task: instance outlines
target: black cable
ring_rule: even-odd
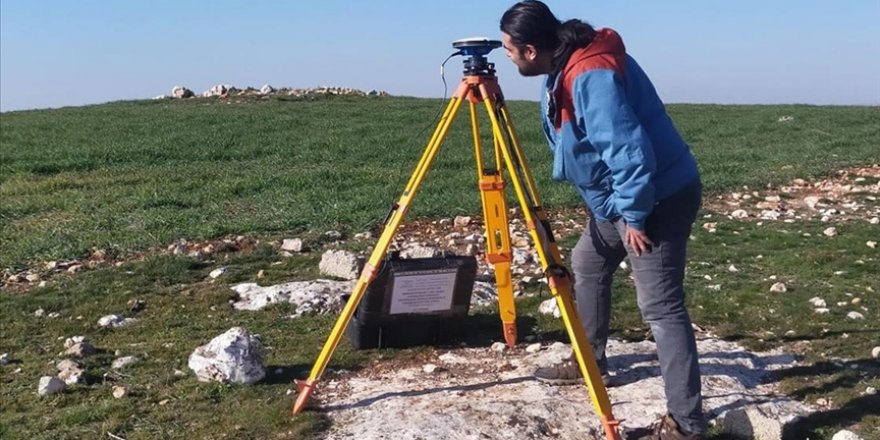
[[[451,54],[441,63],[440,70],[440,75],[444,86],[444,90],[443,97],[441,100],[440,107],[437,113],[430,124],[424,126],[422,130],[413,137],[419,137],[430,127],[436,125],[436,124],[443,112],[448,100],[447,101],[448,86],[445,77],[444,68],[445,70],[445,65],[452,57],[464,54],[460,50]]]
[[[447,103],[448,86],[444,74],[445,65],[449,60],[455,56],[462,55],[463,51],[456,51],[448,56],[440,65],[440,74],[444,87],[444,92],[440,107],[436,116],[434,117],[432,122],[424,126],[420,132],[413,136],[413,139],[420,137],[430,127],[436,125]],[[396,203],[392,205],[392,207],[382,223],[383,227],[388,221],[390,217],[397,208]]]

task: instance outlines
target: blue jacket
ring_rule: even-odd
[[[680,136],[649,79],[633,58],[627,55],[621,37],[612,29],[600,29],[590,44],[573,52],[564,68],[559,73],[548,76],[542,92],[542,111],[543,127],[553,153],[553,180],[569,180],[577,189],[598,221],[607,221],[622,218],[634,228],[644,230],[646,219],[657,202],[679,191],[699,177],[697,166],[688,146]]]

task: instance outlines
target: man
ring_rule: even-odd
[[[505,12],[501,20],[502,42],[509,58],[524,76],[547,75],[541,98],[543,127],[553,154],[553,179],[571,181],[583,198],[590,214],[588,225],[572,252],[571,260],[578,311],[603,376],[607,377],[606,345],[609,333],[612,275],[622,260],[628,255],[633,270],[639,307],[655,338],[667,400],[667,414],[657,423],[653,439],[702,439],[707,426],[702,412],[700,375],[694,334],[684,302],[683,278],[689,234],[701,202],[701,185],[696,162],[670,119],[650,80],[632,57],[627,54],[620,36],[612,29],[595,29],[580,20],[559,21],[541,1],[522,1]],[[535,371],[537,379],[556,384],[582,381],[578,366],[571,358],[559,365]]]

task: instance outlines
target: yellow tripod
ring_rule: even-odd
[[[502,171],[503,164],[509,174],[552,294],[556,300],[595,410],[599,416],[608,439],[619,440],[618,421],[613,417],[610,402],[597,365],[573,304],[571,276],[563,264],[546,215],[543,209],[495,74],[494,65],[483,56],[501,43],[496,41],[481,40],[464,40],[453,45],[466,56],[464,77],[445,110],[431,138],[402,195],[385,220],[384,229],[341,314],[338,318],[306,381],[297,380],[298,395],[292,411],[296,415],[303,410],[370,283],[377,276],[379,267],[427,172],[435,158],[462,103],[469,103],[479,186],[486,232],[486,259],[494,266],[504,338],[510,347],[516,344],[515,311],[511,273],[511,249]],[[491,122],[494,141],[495,168],[485,168],[477,114],[478,103],[484,104]]]

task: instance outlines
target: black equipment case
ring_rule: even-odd
[[[399,259],[398,252],[389,254],[383,262],[376,277],[365,292],[346,331],[348,337],[357,349],[443,344],[449,344],[464,337],[464,320],[468,314],[477,268],[475,256],[447,256],[431,258]]]

